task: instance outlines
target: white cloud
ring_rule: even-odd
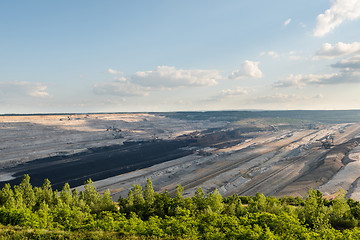
[[[144,87],[128,82],[111,81],[113,82],[99,83],[95,83],[93,87],[94,91],[95,94],[102,95],[114,95],[126,97],[131,96],[148,96],[149,94],[149,88]]]
[[[251,103],[270,104],[278,103],[281,104],[287,104],[301,102],[308,101],[312,101],[314,100],[323,98],[322,94],[321,93],[317,95],[308,97],[308,96],[299,95],[295,94],[291,94],[275,93],[275,94],[258,97],[249,100],[250,104]]]
[[[296,60],[300,60],[302,58],[300,56],[292,55],[290,55],[289,58],[290,60],[294,60],[295,61]]]
[[[114,78],[114,80],[121,82],[125,82],[129,80],[125,77],[123,76],[119,77]]]
[[[262,78],[263,75],[261,71],[258,66],[259,64],[259,62],[255,62],[247,60],[242,63],[242,66],[240,70],[233,71],[229,78],[232,79],[252,78]]]
[[[210,97],[206,99],[202,100],[202,102],[217,102],[222,101],[228,98],[232,98],[234,97],[248,95],[249,91],[244,88],[240,87],[237,87],[233,89],[228,89],[222,90],[217,94]]]
[[[281,80],[274,83],[273,86],[273,87],[278,88],[295,87],[301,88],[305,86],[306,85],[306,81],[304,81],[304,76],[300,74],[299,75],[295,75],[291,74],[285,80]]]
[[[334,64],[331,65],[331,67],[336,68],[345,69],[343,70],[349,71],[353,71],[360,70],[360,56],[356,56],[356,57],[349,58],[347,59],[343,59]]]
[[[304,87],[308,85],[334,85],[341,84],[356,83],[360,83],[360,72],[344,71],[339,73],[325,74],[313,74],[301,75],[303,74],[295,75],[290,75],[287,79],[278,81],[273,84],[273,87],[278,88],[296,87],[300,88]]]
[[[151,91],[162,89],[170,89],[178,87],[191,87],[212,86],[218,84],[217,80],[222,78],[218,70],[204,70],[198,69],[192,70],[176,69],[175,67],[165,66],[158,66],[155,70],[149,71],[140,71],[130,76],[123,76],[115,77],[113,81],[108,82],[96,83],[93,85],[93,89],[96,94],[106,94],[122,96],[148,96]],[[124,73],[109,68],[108,73],[113,75],[116,74],[122,74]]]
[[[288,94],[276,93],[272,95],[268,95],[266,96],[260,97],[253,99],[254,102],[267,103],[276,103],[283,102],[296,101],[300,99],[300,97],[294,94]]]
[[[119,74],[123,74],[124,73],[110,68],[106,71],[109,73],[115,75]]]
[[[267,52],[263,52],[259,55],[264,56],[266,56],[264,55],[270,56],[274,58],[279,58],[279,54],[277,52],[273,51],[269,51]]]
[[[302,58],[299,56],[294,54],[297,52],[293,51],[290,51],[289,54],[289,59],[292,60],[299,60]]]
[[[140,71],[135,73],[134,75],[130,76],[130,81],[134,83],[139,85],[146,86],[154,88],[163,88],[186,87],[212,86],[218,84],[217,80],[222,78],[218,70],[206,70],[196,69],[192,70],[176,69],[175,67],[167,66],[158,66],[155,70],[147,71]]]
[[[320,37],[325,35],[334,29],[341,24],[346,20],[352,20],[356,19],[360,17],[360,0],[337,0],[333,1],[331,7],[325,11],[325,13],[318,15],[316,21],[316,26],[314,30],[314,36],[320,36]]]
[[[112,75],[116,75],[113,78],[114,80],[122,82],[126,82],[127,80],[128,79],[124,76],[122,76],[124,73],[120,71],[118,71],[110,68],[106,71],[110,74]]]
[[[49,93],[45,90],[47,90],[47,86],[42,83],[36,82],[18,81],[14,81],[12,82],[0,82],[0,95],[3,96],[28,96],[37,98],[41,98],[48,97]]]
[[[37,97],[45,97],[49,96],[48,92],[46,92],[47,88],[47,86],[41,85],[37,85],[37,86],[33,88],[28,92],[30,96]]]
[[[290,24],[292,20],[291,19],[291,18],[287,19],[283,24],[284,28],[285,27]]]
[[[347,44],[345,43],[339,42],[334,45],[329,44],[331,43],[326,43],[317,51],[315,55],[317,55],[312,59],[316,60],[320,58],[331,59],[333,59],[337,57],[345,56],[355,54],[360,54],[360,42],[355,42]]]
[[[248,93],[249,92],[245,89],[241,87],[238,87],[234,89],[230,89],[222,90],[220,95],[223,96],[230,96],[243,95],[247,95]]]

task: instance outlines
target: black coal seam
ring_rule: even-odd
[[[191,152],[179,148],[189,145],[187,141],[158,141],[154,142],[145,142],[126,145],[122,147],[92,149],[85,153],[68,156],[62,156],[50,158],[35,160],[7,170],[10,172],[16,172],[15,179],[8,181],[11,185],[20,184],[23,174],[29,174],[31,178],[31,183],[35,186],[41,186],[45,177],[50,180],[54,189],[61,189],[65,182],[69,182],[72,187],[80,185],[89,178],[95,181],[120,174],[151,166],[155,164],[161,163],[191,154]],[[1,187],[7,182],[0,182]]]

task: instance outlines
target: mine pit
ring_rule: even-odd
[[[341,188],[346,191],[346,196],[360,201],[360,149],[360,123],[310,123],[294,125],[283,123],[267,123],[267,118],[233,121],[228,121],[214,117],[202,119],[201,115],[189,114],[184,117],[172,114],[143,114],[95,114],[24,116],[0,116],[0,185],[7,183],[18,184],[24,174],[30,174],[32,185],[41,186],[45,177],[50,180],[54,189],[61,189],[65,182],[82,190],[84,181],[91,178],[100,193],[109,188],[114,200],[126,195],[133,184],[145,184],[147,177],[151,179],[156,191],[174,193],[177,184],[182,185],[185,190],[185,196],[192,196],[199,186],[207,193],[217,188],[223,196],[229,196],[233,194],[254,195],[258,192],[279,197],[285,195],[304,197],[310,188],[319,189],[326,195],[333,195]]]

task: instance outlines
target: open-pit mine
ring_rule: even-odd
[[[273,196],[297,196],[304,197],[311,188],[321,190],[327,197],[335,196],[340,188],[346,192],[346,196],[360,201],[360,115],[360,111],[324,111],[240,112],[141,113],[30,115],[0,115],[0,185],[7,183],[18,184],[24,174],[30,174],[32,185],[41,186],[45,177],[51,181],[53,188],[60,189],[67,182],[72,186],[82,190],[84,181],[91,178],[100,193],[110,188],[113,199],[117,200],[119,196],[126,196],[133,184],[144,185],[148,177],[152,180],[155,190],[159,192],[169,191],[173,195],[178,184],[184,187],[186,196],[192,196],[198,187],[209,193],[217,188],[224,197],[234,194],[247,195],[254,195],[258,192]]]

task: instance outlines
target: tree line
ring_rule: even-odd
[[[144,188],[140,185],[134,185],[126,198],[120,197],[117,202],[113,202],[109,190],[99,195],[90,178],[86,181],[84,191],[71,190],[70,186],[66,183],[61,191],[53,190],[50,182],[47,178],[41,187],[32,187],[29,175],[24,175],[22,182],[18,185],[12,186],[8,183],[0,190],[0,237],[5,239],[22,238],[53,239],[162,239],[360,239],[360,203],[351,199],[345,199],[341,191],[336,198],[330,201],[324,198],[320,191],[310,190],[306,198],[292,197],[266,197],[259,193],[254,196],[244,196],[234,195],[223,198],[217,189],[206,195],[202,189],[198,188],[193,197],[184,198],[184,189],[178,184],[175,194],[171,196],[168,192],[158,193],[154,191],[152,183],[149,178]]]

